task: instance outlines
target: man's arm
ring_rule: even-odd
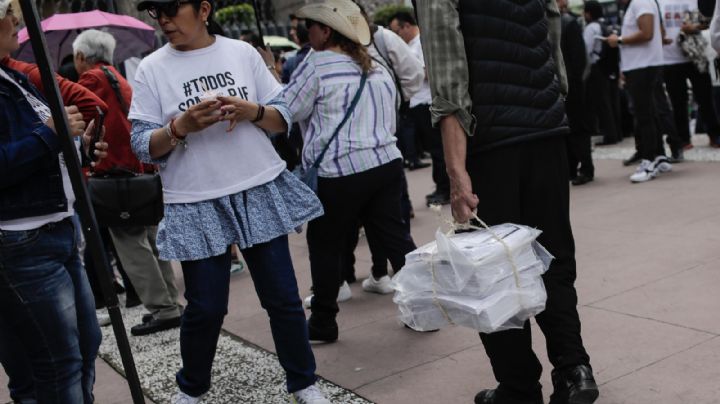
[[[417,14],[422,33],[422,46],[433,97],[431,111],[434,125],[440,124],[446,164],[451,186],[451,200],[453,215],[456,221],[462,223],[467,222],[478,203],[478,197],[472,193],[472,184],[466,168],[467,140],[466,136],[473,136],[475,128],[475,120],[471,113],[472,103],[468,89],[469,85],[469,72],[463,37],[460,27],[458,8],[458,0],[417,0]]]

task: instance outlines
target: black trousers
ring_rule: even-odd
[[[662,138],[662,134],[668,134],[669,138],[673,139],[677,137],[662,78],[662,67],[649,67],[625,72],[627,90],[632,102],[635,121],[634,129],[637,150],[642,159],[652,160],[656,157],[665,154]]]
[[[687,80],[691,81],[693,95],[698,105],[701,118],[710,138],[720,136],[720,125],[714,109],[712,95],[712,83],[709,73],[700,73],[692,62],[673,65],[664,66],[664,78],[672,106],[674,121],[680,144],[670,144],[673,150],[691,143],[689,126],[688,105],[688,93]]]
[[[620,92],[617,79],[610,79],[597,63],[591,66],[591,71],[586,83],[586,92],[585,97],[588,108],[588,117],[593,133],[600,133],[603,137],[603,141],[607,143],[615,143],[621,141],[623,137],[622,130],[622,124],[620,102]]]
[[[414,121],[416,134],[421,137],[431,156],[432,160],[432,176],[438,193],[449,194],[450,190],[450,184],[445,165],[441,134],[439,128],[433,128],[429,104],[423,104],[410,109]]]
[[[468,158],[467,168],[472,180],[473,190],[479,197],[478,215],[490,225],[511,222],[535,227],[543,231],[538,240],[555,258],[544,277],[544,281],[548,296],[545,311],[537,316],[536,320],[546,338],[548,356],[555,369],[581,364],[589,364],[589,357],[585,350],[581,337],[581,325],[577,310],[577,297],[574,285],[576,277],[575,249],[569,214],[569,190],[565,142],[562,137],[553,137],[491,150]],[[494,374],[502,389],[535,397],[538,392],[542,366],[532,349],[530,325],[527,321],[525,328],[480,335],[493,368]]]
[[[360,222],[354,227],[349,229],[346,240],[346,244],[341,261],[341,270],[343,275],[341,280],[355,280],[355,257],[354,252],[359,241],[359,231],[362,224]],[[371,253],[372,263],[371,271],[374,278],[377,279],[389,274],[387,263],[387,255],[381,241],[374,238],[371,233],[366,233],[368,246]],[[404,170],[402,179],[403,187],[400,203],[406,232],[410,238],[410,214],[412,207],[409,200],[408,186]],[[398,271],[402,268],[393,268],[394,272]]]
[[[566,99],[566,112],[571,132],[567,139],[568,163],[569,174],[570,178],[575,178],[579,173],[590,178],[594,178],[594,165],[592,160],[591,141],[593,130],[586,105],[585,88],[585,83],[581,80],[571,80],[569,84],[569,92]]]
[[[343,251],[347,244],[347,236],[350,229],[356,228],[358,222],[363,223],[369,239],[378,240],[393,268],[397,271],[404,265],[406,254],[416,248],[403,219],[400,202],[404,178],[402,161],[400,159],[360,173],[338,178],[318,178],[318,196],[324,207],[324,215],[310,222],[308,226],[307,235],[314,295],[311,313],[321,319],[334,318],[339,309],[336,301],[342,277],[341,262]]]

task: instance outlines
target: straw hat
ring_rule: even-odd
[[[7,10],[10,5],[12,1],[10,0],[0,0],[0,18],[5,18]]]
[[[355,3],[350,0],[326,0],[320,3],[312,4],[305,6],[298,10],[295,14],[298,18],[308,19],[319,22],[326,25],[356,43],[367,46],[371,41],[370,31],[367,22],[361,13],[360,9]]]

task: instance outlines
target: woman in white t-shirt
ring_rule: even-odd
[[[186,287],[187,307],[184,312],[180,335],[182,366],[176,377],[180,390],[173,403],[198,403],[210,389],[212,364],[223,320],[228,308],[231,244],[239,245],[252,276],[261,304],[269,314],[272,333],[280,362],[286,372],[288,390],[298,401],[318,404],[329,403],[315,386],[315,360],[308,341],[307,324],[299,295],[286,235],[307,221],[322,215],[322,208],[315,194],[285,169],[285,165],[273,148],[266,132],[286,132],[287,124],[274,107],[263,107],[282,90],[257,51],[248,44],[216,35],[212,1],[153,0],[140,2],[137,9],[146,11],[157,20],[169,43],[143,60],[138,67],[130,115],[133,124],[132,139],[133,150],[141,161],[159,164],[164,192],[165,216],[159,227],[157,243],[161,259],[181,261]]]

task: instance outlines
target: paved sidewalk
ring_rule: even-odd
[[[571,210],[577,246],[579,309],[583,322],[583,334],[601,389],[600,404],[720,404],[720,301],[717,291],[720,280],[720,163],[690,161],[674,165],[674,171],[644,184],[631,184],[628,179],[634,167],[622,167],[618,160],[597,160],[595,182],[571,190]],[[495,385],[490,367],[476,332],[461,328],[450,328],[426,335],[407,330],[398,323],[392,297],[362,293],[359,282],[352,286],[354,298],[340,305],[340,339],[336,344],[314,345],[319,375],[375,403],[471,403],[475,392]],[[232,277],[230,313],[225,322],[226,331],[265,350],[273,351],[267,316],[261,309],[247,272]],[[431,191],[429,168],[408,173],[416,216],[412,228],[417,245],[430,241],[438,222],[437,216],[423,205],[423,196]],[[100,365],[96,390],[99,404],[130,402],[119,375]],[[303,297],[311,284],[304,234],[291,237],[291,248]],[[534,344],[546,370],[542,380],[547,397],[551,393],[550,368],[544,353],[542,333],[534,326]],[[632,154],[629,139],[622,145],[595,150],[597,157],[623,158]],[[369,275],[370,258],[362,239],[356,266],[359,280]],[[703,146],[693,151],[707,160],[720,160],[720,152]],[[0,402],[7,401],[4,376],[0,373]],[[164,359],[173,364],[178,358]]]

